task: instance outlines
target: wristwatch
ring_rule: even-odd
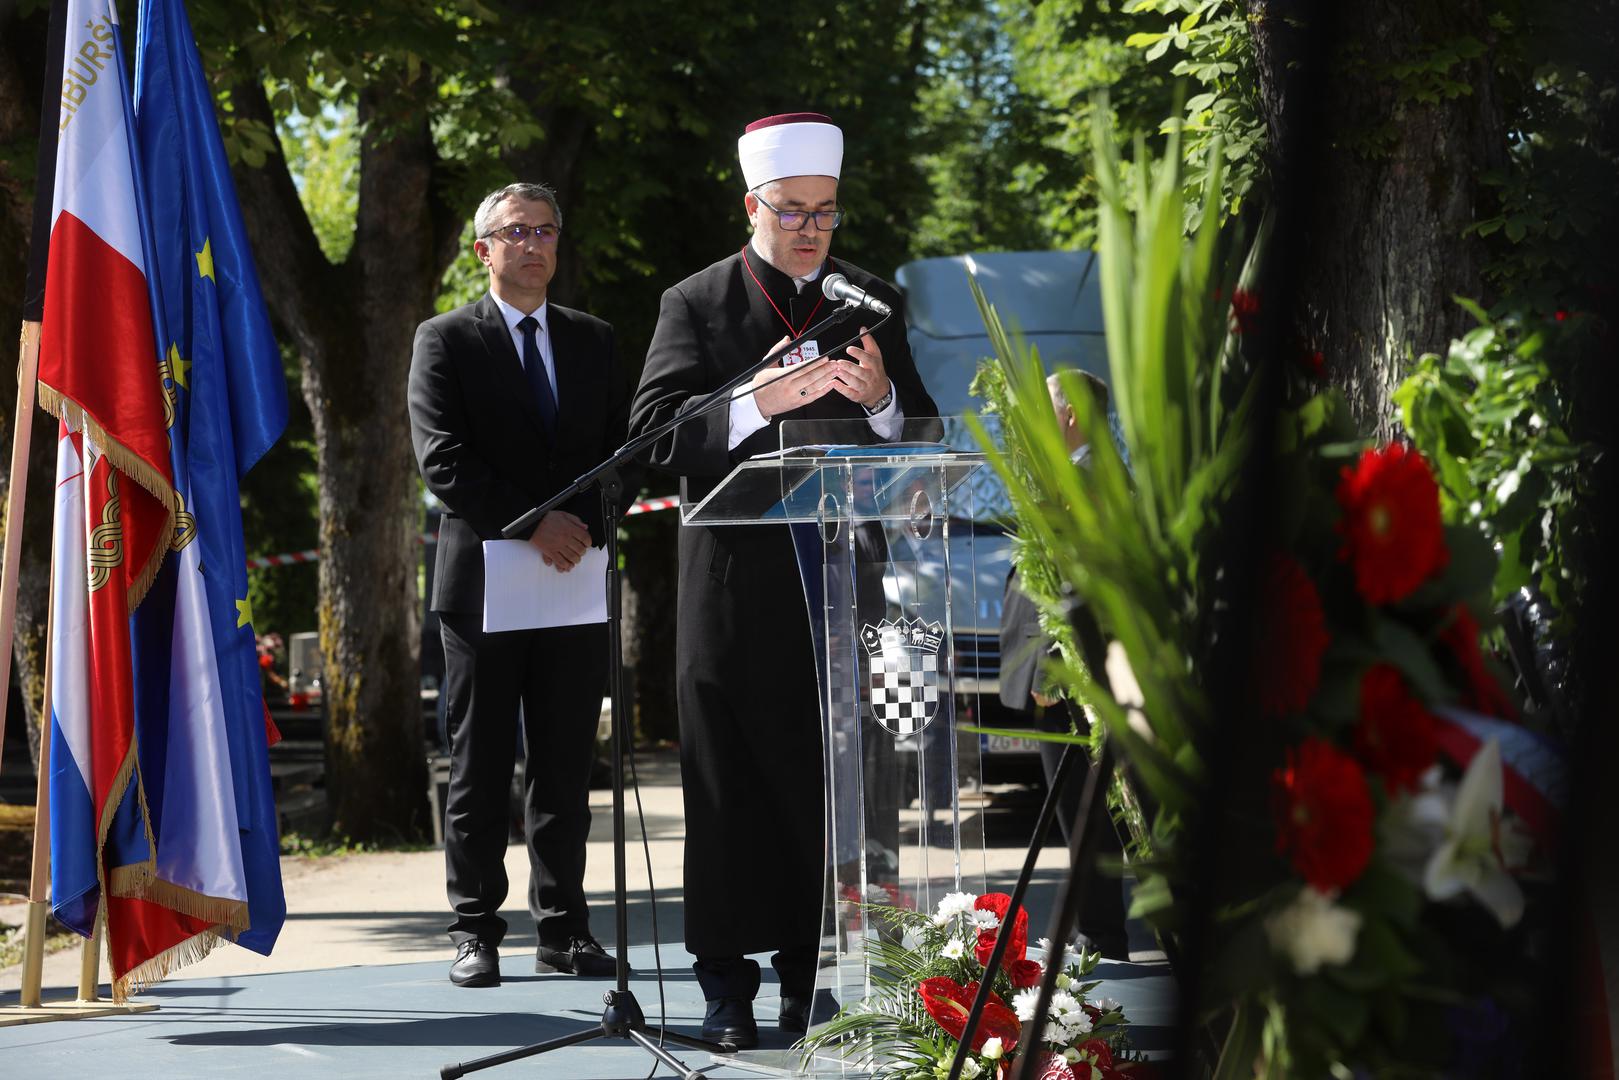
[[[890,385],[884,396],[872,405],[862,405],[868,415],[875,415],[888,408],[894,398],[894,387],[890,380]]]

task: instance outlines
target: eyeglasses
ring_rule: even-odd
[[[825,211],[781,211],[764,200],[757,192],[752,192],[756,200],[777,215],[780,228],[786,231],[800,231],[809,219],[814,219],[816,229],[820,231],[832,231],[840,225],[845,213],[843,210]]]
[[[520,245],[527,241],[531,235],[538,243],[548,245],[556,243],[560,235],[561,230],[559,226],[552,224],[531,225],[521,224],[512,224],[492,230],[479,238],[486,239],[497,236],[507,244]]]

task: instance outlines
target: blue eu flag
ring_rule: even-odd
[[[239,481],[284,432],[288,410],[282,362],[263,300],[215,116],[213,101],[182,0],[141,0],[134,104],[141,166],[150,213],[150,238],[168,334],[164,380],[175,412],[170,436],[183,484],[184,512],[193,519],[218,670],[248,895],[250,928],[238,943],[268,954],[285,918],[263,699],[247,590],[246,557],[239,502]],[[136,626],[137,650],[158,658],[167,646],[156,622],[147,632]],[[147,776],[148,798],[164,801],[161,778]]]

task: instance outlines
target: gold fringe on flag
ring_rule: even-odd
[[[139,760],[137,735],[135,745],[133,774],[141,822],[150,854],[147,861],[110,868],[107,872],[107,884],[113,896],[146,900],[191,917],[218,925],[211,932],[224,929],[232,940],[249,927],[248,906],[245,900],[217,897],[173,883],[159,876],[156,865],[157,839],[153,831]],[[189,961],[183,960],[173,966],[178,967]]]
[[[65,422],[71,430],[88,434],[101,452],[118,471],[129,477],[153,495],[168,511],[161,535],[166,538],[172,537],[177,514],[180,508],[180,497],[170,480],[146,461],[112,437],[96,418],[75,401],[41,380],[37,385],[39,406]],[[155,580],[170,545],[166,541],[156,545],[146,564],[137,569],[126,600],[131,613],[144,598]]]
[[[228,927],[215,926],[182,942],[143,962],[112,983],[112,995],[114,1003],[122,1003],[128,996],[160,981],[173,971],[201,960],[221,944],[234,938]]]

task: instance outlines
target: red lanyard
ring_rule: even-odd
[[[752,268],[747,255],[748,245],[745,244],[741,250],[744,265],[751,277],[775,312],[788,329],[791,337],[799,337],[811,323],[825,299],[824,294],[806,318],[802,327],[795,329],[787,317],[775,303]],[[830,265],[831,259],[826,261]]]

